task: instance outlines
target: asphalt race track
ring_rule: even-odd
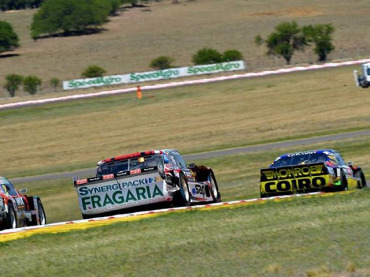
[[[316,143],[332,141],[335,141],[363,136],[370,136],[370,130],[363,130],[361,131],[351,132],[317,137],[295,140],[272,143],[259,145],[228,149],[201,153],[196,154],[184,155],[185,161],[195,161],[205,159],[230,155],[242,154],[247,153],[251,153],[261,151],[272,150],[289,147],[310,145]],[[35,181],[40,181],[53,180],[67,178],[72,178],[73,176],[86,177],[95,176],[95,166],[94,168],[84,169],[79,170],[71,172],[54,173],[36,176],[14,178],[10,180],[15,184],[20,183],[25,183]]]

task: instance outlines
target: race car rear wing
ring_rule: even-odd
[[[106,180],[123,177],[126,176],[138,175],[144,173],[156,171],[158,171],[158,167],[151,167],[147,168],[139,169],[135,169],[128,171],[124,171],[112,174],[108,174],[100,176],[93,177],[81,179],[77,178],[79,177],[74,177],[73,179],[75,188],[76,187],[82,185],[84,185],[97,182],[104,180]]]

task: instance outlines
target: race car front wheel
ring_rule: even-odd
[[[6,229],[14,229],[18,227],[16,214],[14,209],[12,205],[13,204],[8,204],[8,212],[6,221],[5,226]]]

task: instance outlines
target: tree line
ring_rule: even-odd
[[[44,1],[45,0],[0,0],[0,9],[1,11],[14,10],[18,10],[30,8],[30,9],[39,8]]]
[[[13,10],[30,9],[39,8],[44,1],[45,0],[0,0],[0,10],[3,11]],[[120,0],[119,2],[123,3],[122,4],[126,3],[134,5],[138,4],[138,0]],[[146,2],[148,1],[143,1]]]

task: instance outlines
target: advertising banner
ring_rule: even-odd
[[[229,62],[214,64],[193,66],[191,67],[174,68],[162,70],[153,71],[138,73],[134,73],[122,75],[107,76],[94,78],[80,79],[71,80],[63,82],[63,89],[66,90],[78,89],[102,86],[124,84],[134,83],[148,81],[153,81],[177,78],[181,77],[194,76],[205,74],[213,74],[223,72],[228,72],[245,69],[245,65],[244,61],[233,61]]]

